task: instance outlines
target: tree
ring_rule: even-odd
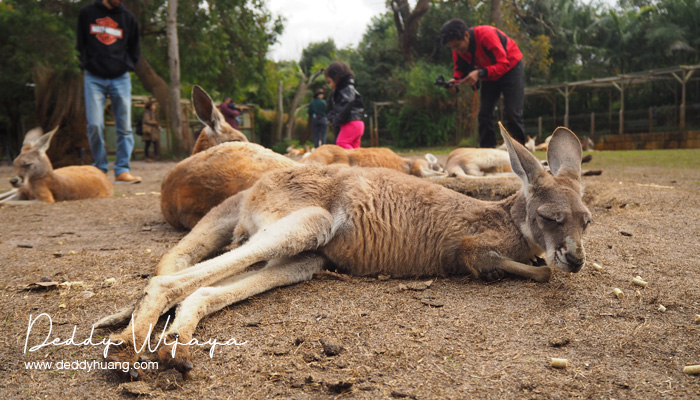
[[[410,65],[414,64],[412,49],[412,45],[415,40],[419,25],[420,20],[430,8],[431,0],[418,0],[413,11],[411,11],[408,0],[391,0],[390,5],[393,12],[395,23],[398,35],[399,47],[406,63]]]
[[[300,104],[308,89],[315,79],[323,73],[324,69],[319,69],[310,76],[308,78],[301,68],[298,69],[301,76],[300,82],[293,100],[292,101],[289,108],[289,114],[286,137],[291,139],[295,123],[295,119],[298,105]]]
[[[170,86],[168,108],[170,119],[170,127],[176,139],[174,147],[178,155],[189,154],[192,147],[192,139],[188,127],[183,125],[184,115],[183,117],[180,102],[180,63],[177,26],[177,16],[178,0],[168,0],[167,36],[168,42],[168,55],[170,74]]]

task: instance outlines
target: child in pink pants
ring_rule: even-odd
[[[329,121],[331,122],[336,133],[336,145],[347,149],[360,147],[361,138],[364,132],[364,123],[362,120],[364,112],[364,108],[361,96],[354,87],[354,78],[352,70],[345,64],[339,61],[333,61],[324,72],[325,78],[333,92],[329,100],[329,108],[327,112]]]

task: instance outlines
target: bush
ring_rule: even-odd
[[[449,113],[429,112],[424,109],[418,109],[410,105],[406,105],[401,108],[397,116],[393,115],[388,115],[388,126],[394,140],[395,146],[407,148],[444,145],[454,136],[455,128],[455,113]]]

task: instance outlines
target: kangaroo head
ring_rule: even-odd
[[[502,136],[506,142],[513,170],[523,182],[522,193],[526,203],[524,220],[520,221],[520,230],[533,247],[543,250],[548,265],[555,266],[567,272],[578,272],[585,263],[585,252],[582,240],[585,229],[592,221],[592,215],[582,200],[581,169],[581,146],[577,137],[568,129],[560,127],[555,130],[550,141],[547,156],[551,174],[546,171],[534,156],[523,146],[511,139],[503,126],[499,124]]]
[[[58,131],[58,126],[53,130],[43,135],[42,128],[35,128],[27,132],[24,139],[21,154],[13,161],[15,175],[9,180],[13,187],[20,188],[36,177],[40,177],[53,170],[50,162],[46,154],[53,136]]]
[[[432,170],[442,174],[438,175],[440,176],[446,176],[446,173],[443,166],[440,163],[437,157],[431,153],[426,153],[424,157],[428,163],[428,167]]]
[[[230,126],[225,120],[223,115],[207,93],[200,86],[194,86],[192,93],[192,102],[197,116],[200,121],[206,125],[202,131],[195,147],[195,152],[204,150],[219,144],[227,142],[248,142],[247,137],[241,132]]]

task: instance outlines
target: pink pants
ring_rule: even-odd
[[[364,132],[364,121],[354,120],[356,121],[351,121],[341,126],[340,130],[336,139],[336,145],[347,149],[360,148],[361,138]]]

